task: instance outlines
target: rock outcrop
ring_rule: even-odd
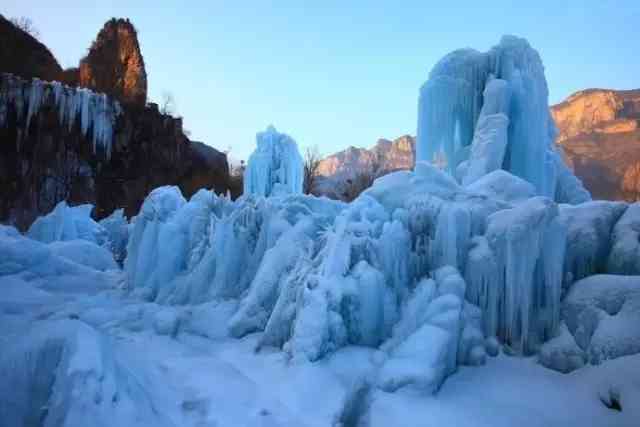
[[[633,189],[640,188],[640,183],[631,182],[637,175],[634,171],[640,161],[640,90],[619,91],[603,89],[589,89],[574,94],[561,103],[551,107],[551,111],[558,128],[558,143],[564,149],[565,160],[578,176],[596,199],[624,199],[632,201],[640,197]]]
[[[135,29],[128,19],[113,19],[107,22],[97,36],[86,57],[80,61],[79,74],[79,85],[96,91],[105,93],[123,103],[138,106],[144,106],[147,98],[147,77],[144,64]]]
[[[38,216],[48,212],[61,200],[67,200],[70,204],[93,203],[96,207],[94,214],[99,219],[122,207],[129,217],[137,213],[144,198],[152,189],[164,185],[178,185],[187,198],[201,188],[208,188],[220,193],[229,190],[229,173],[226,155],[202,143],[190,141],[183,132],[181,119],[160,113],[157,104],[146,104],[147,88],[146,73],[135,30],[129,20],[113,19],[107,22],[78,68],[62,70],[47,48],[28,34],[2,18],[0,24],[0,190],[0,222],[9,222],[24,230]],[[16,45],[21,54],[14,60]],[[41,80],[57,81],[49,84]]]
[[[26,78],[38,77],[47,80],[58,80],[63,71],[59,64],[48,48],[30,34],[19,28],[0,14],[0,71],[14,74]]]
[[[0,222],[10,222],[23,230],[39,215],[50,211],[60,200],[67,200],[70,204],[93,203],[96,207],[95,216],[101,219],[120,207],[130,216],[136,214],[145,196],[154,188],[164,185],[178,185],[187,198],[201,188],[211,188],[220,193],[228,190],[228,167],[226,155],[201,143],[193,143],[183,134],[182,119],[161,114],[154,103],[142,109],[124,110],[106,96],[60,85],[20,79],[8,74],[2,74],[0,81],[0,140],[4,144],[0,156],[0,187],[3,195],[0,205]],[[100,108],[95,116],[92,109],[97,102]],[[84,116],[84,105],[88,105],[88,116]],[[75,104],[79,108],[68,108]]]

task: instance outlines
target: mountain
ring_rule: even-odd
[[[604,89],[589,89],[575,93],[559,104],[552,106],[551,111],[559,131],[557,142],[564,150],[566,162],[575,172],[596,199],[618,199],[635,200],[639,193],[632,191],[640,181],[633,182],[634,173],[640,166],[640,89],[623,91]],[[628,180],[625,185],[625,174]]]
[[[371,149],[358,148],[352,146],[342,151],[328,156],[321,160],[318,172],[322,177],[342,176],[342,177],[355,174],[359,171],[374,170],[379,170],[389,172],[397,170],[408,169],[412,168],[415,161],[415,138],[409,135],[404,135],[391,141],[387,139],[379,139]]]
[[[558,129],[557,143],[563,148],[565,161],[581,180],[595,199],[628,200],[633,201],[640,197],[640,89],[623,91],[604,89],[589,89],[573,94],[564,101],[550,108]],[[326,182],[347,179],[352,178],[359,173],[370,171],[381,165],[379,173],[412,168],[415,160],[415,138],[407,135],[391,141],[382,138],[370,149],[352,147],[326,157],[321,161],[319,172],[325,179],[323,187],[329,187]]]
[[[183,120],[160,112],[157,104],[147,102],[147,75],[135,27],[127,19],[111,19],[103,27],[78,67],[62,70],[46,46],[8,20],[0,17],[0,139],[3,148],[0,152],[0,220],[25,230],[38,215],[49,212],[61,199],[73,204],[91,203],[95,205],[95,217],[102,218],[121,207],[129,217],[137,213],[146,195],[154,188],[164,185],[177,185],[188,198],[200,188],[214,189],[218,193],[229,190],[229,170],[225,154],[203,143],[190,141],[183,130]],[[57,81],[50,84],[41,80]]]

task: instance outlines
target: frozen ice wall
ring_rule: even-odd
[[[417,160],[436,163],[467,185],[494,170],[502,168],[533,184],[538,194],[569,203],[579,203],[590,199],[589,194],[562,162],[554,143],[556,130],[548,108],[548,89],[540,56],[526,40],[512,36],[504,36],[499,44],[484,54],[471,49],[457,50],[444,57],[432,70],[428,80],[421,88],[419,98]]]
[[[244,177],[244,194],[253,194],[267,197],[272,195],[289,193],[296,194],[302,193],[304,165],[296,143],[290,136],[276,131],[275,127],[269,126],[266,131],[258,133],[256,137],[257,143],[257,149],[250,155]]]

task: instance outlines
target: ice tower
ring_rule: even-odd
[[[275,127],[269,126],[266,131],[258,133],[256,137],[257,143],[257,148],[250,156],[244,176],[244,194],[254,194],[266,197],[279,194],[296,193],[302,193],[304,170],[303,162],[296,143],[290,136],[276,131]]]
[[[564,164],[555,141],[556,129],[548,108],[548,89],[540,56],[526,40],[512,36],[504,36],[499,44],[484,54],[471,49],[456,50],[439,61],[430,73],[428,81],[421,87],[418,108],[417,160],[431,162],[439,165],[466,185],[497,169],[503,169],[532,183],[539,194],[565,203],[578,203],[590,200],[590,196],[581,183]]]

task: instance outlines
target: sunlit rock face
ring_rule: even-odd
[[[250,157],[244,176],[244,194],[251,194],[265,197],[278,194],[301,194],[302,190],[304,169],[303,162],[296,143],[291,137],[283,133],[278,133],[274,126],[269,126],[266,131],[258,133],[256,137],[257,147]]]
[[[534,184],[538,194],[565,202],[576,203],[591,199],[589,194],[567,169],[555,147],[555,127],[548,109],[548,90],[541,58],[526,40],[506,35],[498,45],[485,54],[469,49],[455,51],[446,56],[433,68],[427,81],[420,90],[418,118],[417,160],[433,162],[467,184],[500,167]]]
[[[565,161],[574,172],[584,183],[596,199],[623,199],[634,202],[640,195],[638,190],[640,183],[637,172],[640,162],[640,90],[619,91],[603,89],[588,89],[574,94],[559,104],[552,106],[551,112],[558,128],[558,143],[563,149]]]
[[[619,91],[595,89],[590,89],[575,93],[559,104],[552,107],[551,112],[558,128],[558,143],[587,132],[606,133],[629,132],[638,128],[637,122],[640,118],[640,91]]]
[[[79,70],[79,86],[87,87],[107,94],[126,104],[145,106],[147,94],[147,79],[144,62],[138,42],[136,30],[127,19],[112,19],[106,23],[93,43],[86,57],[81,60]]]
[[[353,147],[350,147],[345,150],[329,155],[321,160],[318,170],[318,174],[325,177],[342,177],[352,175],[369,170],[375,167],[385,172],[390,172],[400,170],[412,169],[415,164],[415,138],[409,135],[404,135],[393,140],[383,139],[379,139],[374,146],[369,149]]]

